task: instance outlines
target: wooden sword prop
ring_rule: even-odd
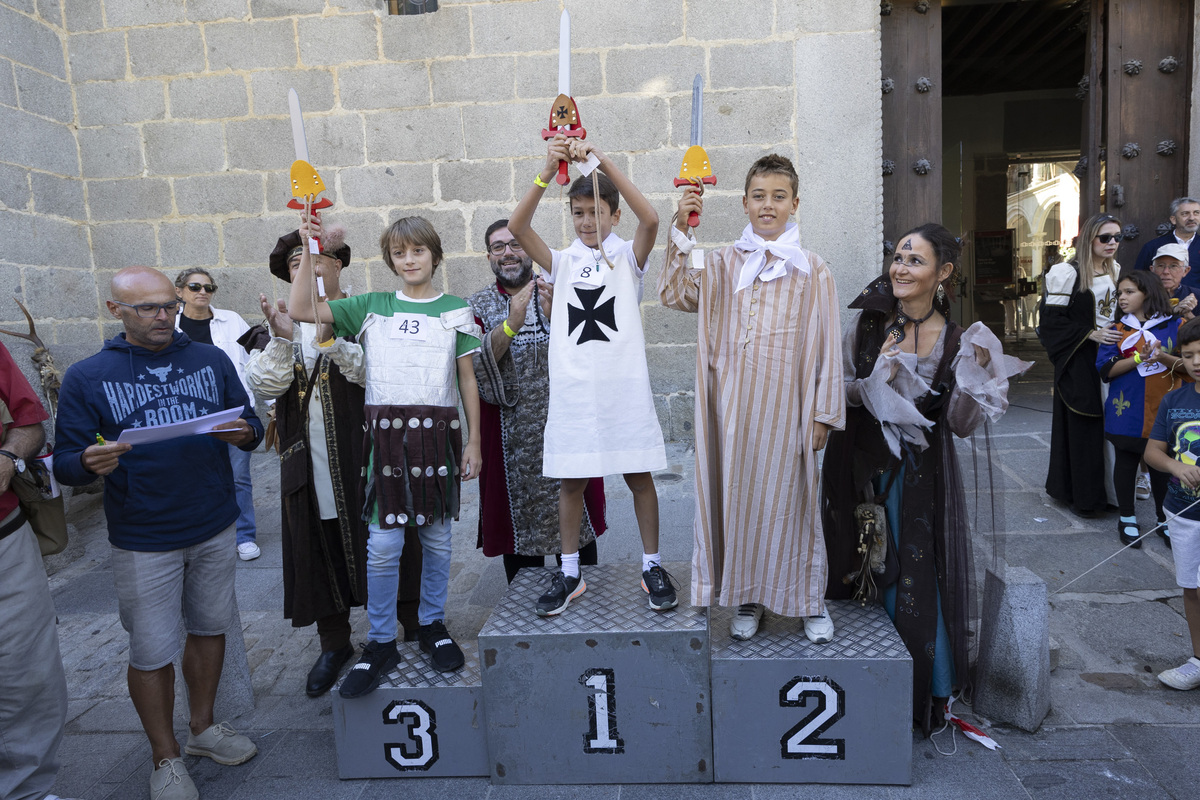
[[[698,73],[694,78],[692,94],[692,111],[690,145],[684,156],[678,177],[674,181],[674,186],[678,187],[691,184],[699,187],[702,195],[704,184],[716,186],[717,180],[713,173],[708,155],[703,146],[703,79]],[[700,214],[693,212],[688,215],[687,225],[692,228],[698,227]]]
[[[543,140],[553,139],[559,132],[571,138],[586,139],[586,131],[581,124],[578,108],[571,94],[570,83],[571,68],[570,41],[570,16],[568,11],[564,9],[560,18],[558,88],[558,94],[551,109],[548,126],[542,132]],[[556,182],[565,186],[568,182],[568,163],[560,160]]]

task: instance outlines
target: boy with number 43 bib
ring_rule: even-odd
[[[558,615],[587,588],[579,572],[578,540],[585,488],[589,478],[621,473],[631,490],[643,547],[642,582],[651,610],[668,610],[678,603],[671,579],[659,562],[658,501],[651,471],[666,468],[665,446],[651,395],[640,311],[645,265],[657,235],[658,218],[651,205],[605,154],[587,141],[569,140],[561,133],[548,143],[546,162],[509,220],[509,231],[545,273],[545,280],[555,285],[549,352],[549,400],[543,459],[543,474],[560,479],[559,518],[563,568],[536,604],[538,616]],[[601,174],[577,179],[567,191],[576,239],[565,251],[553,251],[530,227],[533,214],[560,161],[584,161],[592,157]],[[619,198],[623,195],[639,222],[632,241],[625,241],[610,233],[620,220]]]
[[[443,259],[440,239],[430,222],[417,216],[398,219],[381,237],[382,255],[387,266],[404,281],[400,291],[375,292],[314,304],[311,259],[306,248],[291,288],[289,307],[294,320],[332,324],[334,337],[354,335],[363,347],[366,377],[366,437],[365,514],[369,514],[367,556],[367,610],[371,629],[360,660],[345,677],[339,693],[348,699],[366,694],[401,660],[396,648],[398,571],[406,527],[416,527],[423,549],[418,641],[435,669],[447,673],[463,666],[464,654],[448,633],[444,622],[451,557],[451,521],[459,516],[459,480],[477,478],[481,463],[478,395],[471,355],[478,349],[482,335],[465,300],[441,293],[433,284],[433,272]],[[301,227],[302,240],[319,235],[319,223],[305,221]],[[457,407],[460,396],[467,420],[469,437],[464,444]]]

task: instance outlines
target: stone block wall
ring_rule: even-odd
[[[389,17],[383,0],[0,0],[0,121],[9,132],[0,147],[0,276],[15,279],[63,365],[98,349],[109,274],[132,263],[151,264],[170,274],[195,265],[212,269],[220,286],[216,304],[259,319],[258,293],[283,297],[287,286],[271,279],[264,264],[277,236],[295,225],[296,213],[286,209],[292,148],[286,93],[295,86],[304,108],[310,154],[335,204],[326,218],[347,223],[355,259],[345,279],[357,292],[397,286],[379,256],[378,236],[393,219],[414,213],[428,217],[440,231],[448,259],[436,277],[447,291],[466,295],[489,281],[481,239],[486,226],[515,206],[543,159],[542,130],[556,91],[557,29],[563,0],[441,0],[438,12],[417,16]],[[832,263],[846,301],[878,270],[880,223],[878,4],[870,0],[751,0],[733,7],[722,0],[567,0],[573,23],[573,91],[590,138],[615,157],[658,210],[662,243],[678,195],[671,185],[688,142],[693,74],[705,78],[705,142],[720,182],[709,194],[699,238],[706,247],[735,240],[745,223],[740,200],[744,173],[753,159],[772,150],[794,159],[801,175],[802,240]],[[644,308],[649,358],[664,432],[670,440],[691,439],[696,318],[659,308],[653,287],[663,259],[662,246],[650,259]],[[534,222],[551,247],[570,243],[570,223],[556,188],[548,191]],[[0,325],[19,315],[0,291]],[[629,214],[616,231],[631,237],[636,221]]]
[[[28,332],[28,325],[13,297],[20,298],[37,318],[37,333],[59,361],[69,363],[94,351],[100,338],[95,280],[87,226],[87,205],[75,128],[76,114],[59,4],[29,0],[5,0],[0,3],[0,141],[0,241],[6,243],[0,249],[0,328]],[[0,341],[9,351],[35,388],[41,384],[29,357],[35,346],[24,340],[0,334]]]

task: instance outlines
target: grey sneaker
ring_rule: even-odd
[[[671,575],[658,564],[654,564],[649,570],[643,571],[641,586],[648,595],[648,604],[650,609],[658,611],[668,610],[676,607],[678,603],[674,581]]]
[[[199,793],[188,773],[184,764],[182,758],[162,759],[152,773],[150,780],[150,794],[151,800],[199,800]]]
[[[212,725],[198,736],[190,733],[184,750],[188,755],[208,757],[220,764],[230,766],[244,763],[256,755],[258,749],[249,738],[236,732],[226,721]]]
[[[1180,666],[1163,672],[1158,675],[1161,682],[1172,688],[1179,690],[1189,690],[1200,687],[1200,658],[1192,657]]]
[[[535,610],[538,616],[552,616],[560,614],[564,611],[572,600],[582,595],[586,590],[586,583],[582,580],[582,576],[574,577],[569,577],[560,572],[552,576],[550,589],[539,597]]]

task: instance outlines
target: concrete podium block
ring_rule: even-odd
[[[1008,723],[1029,732],[1036,731],[1050,710],[1050,658],[1047,586],[1044,581],[1025,567],[1008,567],[1001,575],[989,569],[986,574],[981,624],[974,711],[994,721]]]
[[[911,784],[912,730],[911,696],[913,675],[911,657],[881,605],[862,606],[850,601],[829,601],[829,609],[836,626],[835,639],[830,644],[814,645],[804,635],[801,620],[765,614],[757,635],[745,642],[731,639],[728,626],[735,609],[711,609],[713,738],[715,778],[719,782]]]
[[[687,583],[679,588],[680,606],[668,612],[652,612],[640,584],[640,566],[631,564],[583,568],[587,589],[560,617],[538,618],[533,608],[545,587],[545,570],[522,570],[479,634],[492,781],[499,784],[679,783],[712,781],[712,734],[709,696],[710,670],[707,618],[703,610],[687,605]]]
[[[354,778],[487,776],[488,760],[479,665],[474,653],[465,647],[466,664],[454,673],[441,673],[432,669],[416,643],[398,643],[403,663],[383,680],[373,693],[347,701],[333,689],[334,734],[340,778]]]

